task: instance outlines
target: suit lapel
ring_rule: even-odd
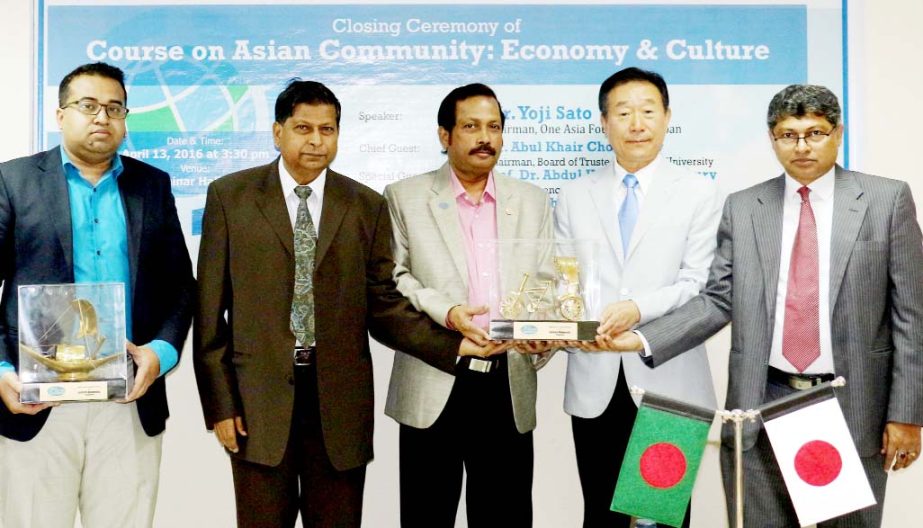
[[[831,237],[830,272],[830,306],[832,311],[835,306],[848,261],[867,211],[867,202],[861,198],[864,193],[858,186],[850,173],[844,170],[840,166],[836,166],[832,226]]]
[[[346,177],[328,169],[324,191],[322,212],[315,263],[316,270],[328,251],[337,232],[349,208],[351,202],[350,191],[345,181]]]
[[[144,214],[144,203],[143,190],[140,184],[140,176],[129,172],[127,168],[118,178],[118,185],[125,213],[128,235],[128,255],[130,275],[130,289],[133,297],[136,290],[136,281]]]
[[[607,170],[594,172],[588,177],[592,178],[593,185],[589,191],[599,219],[601,223],[600,231],[605,235],[609,243],[611,251],[615,253],[619,262],[624,264],[624,259],[619,232],[619,228],[617,220],[618,212],[613,209],[616,180],[614,174],[614,169],[610,166]]]
[[[669,164],[665,166],[667,170],[662,166],[653,177],[649,193],[644,197],[644,201],[641,206],[637,222],[632,233],[628,249],[628,254],[624,256],[626,261],[632,254],[650,227],[657,224],[658,220],[670,217],[668,208],[678,174]],[[660,164],[666,164],[667,160],[660,160]]]
[[[512,241],[518,239],[520,235],[518,228],[522,212],[521,199],[512,189],[509,180],[497,176],[495,171],[494,176],[496,207],[497,239],[511,242],[499,244],[496,248],[496,263],[500,276],[495,278],[495,286],[500,289],[497,296],[501,297],[506,290],[518,286],[518,281],[526,270],[520,269],[519,251],[525,249],[517,242]],[[525,241],[526,246],[530,245],[532,241]],[[499,299],[492,299],[499,306]],[[531,251],[525,251],[526,254],[531,255]]]
[[[496,176],[495,173],[494,178],[496,193],[496,211],[497,235],[499,239],[510,239],[517,238],[517,232],[518,218],[521,212],[520,197],[513,192],[508,186],[508,182],[503,179]]]
[[[771,180],[764,185],[761,193],[757,196],[756,203],[751,216],[756,244],[763,272],[765,301],[769,323],[768,328],[773,328],[774,322],[776,293],[778,282],[781,253],[781,237],[785,183],[784,176],[780,176]]]
[[[278,166],[278,158],[268,165],[261,185],[257,188],[256,205],[272,228],[289,255],[294,256],[294,235],[279,177]]]
[[[73,275],[73,239],[72,222],[66,178],[61,164],[60,147],[47,152],[42,160],[38,162],[38,167],[43,173],[40,179],[42,193],[48,200],[49,216],[52,222],[66,262],[69,273]]]
[[[432,196],[429,201],[430,210],[443,239],[444,244],[466,288],[468,287],[467,263],[464,251],[464,240],[459,223],[457,206],[450,179],[451,175],[449,165],[445,164],[437,171],[431,190]]]

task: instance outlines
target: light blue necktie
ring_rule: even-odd
[[[624,176],[623,183],[626,188],[626,195],[619,211],[618,217],[622,242],[623,256],[627,257],[627,252],[631,235],[637,221],[639,210],[639,206],[636,191],[638,184],[637,177],[633,174],[629,173]]]

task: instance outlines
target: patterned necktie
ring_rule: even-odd
[[[815,219],[808,196],[811,190],[807,187],[803,186],[798,191],[802,198],[799,223],[792,251],[785,304],[782,351],[783,355],[801,373],[820,356],[819,315],[819,273],[817,231]]]
[[[295,192],[300,201],[297,210],[294,232],[295,267],[295,279],[290,321],[290,328],[302,346],[311,346],[315,340],[315,325],[313,281],[317,235],[307,204],[307,199],[313,191],[307,185],[295,187]]]
[[[629,173],[624,176],[623,183],[626,188],[626,195],[618,214],[623,253],[623,256],[627,257],[627,252],[630,239],[638,217],[639,207],[636,192],[638,181],[635,175]]]

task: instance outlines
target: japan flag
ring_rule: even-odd
[[[779,412],[762,411],[764,425],[800,523],[804,527],[852,512],[876,503],[858,454],[849,432],[841,409],[831,390],[820,393],[820,398],[788,406]],[[824,392],[830,395],[825,398]]]

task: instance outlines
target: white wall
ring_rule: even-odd
[[[849,50],[855,60],[851,90],[854,111],[850,124],[854,143],[852,168],[910,181],[918,200],[923,198],[923,176],[919,175],[915,155],[923,113],[916,97],[923,92],[923,79],[916,50],[923,49],[923,37],[917,27],[923,16],[923,3],[918,0],[892,0],[866,3],[856,0],[850,7],[851,29],[866,45]],[[187,356],[168,380],[172,414],[166,435],[157,526],[174,528],[232,526],[234,511],[231,480],[227,461],[212,437],[204,431],[190,362]],[[541,373],[540,422],[536,433],[535,526],[549,528],[578,526],[582,509],[568,418],[561,411],[564,357],[557,358]],[[0,133],[0,160],[30,154],[32,133],[31,2],[24,0],[0,0],[0,69],[3,73],[0,91],[6,125]],[[376,459],[369,468],[366,498],[366,527],[397,526],[397,429],[393,421],[380,414],[392,354],[379,348],[376,358],[377,400]],[[723,497],[718,476],[716,442],[710,442],[694,498],[693,527],[725,527]],[[891,478],[883,526],[896,527],[922,523],[916,502],[923,483],[923,471],[917,467]],[[708,343],[718,392],[723,394],[726,383],[726,356],[729,332],[724,331]]]

